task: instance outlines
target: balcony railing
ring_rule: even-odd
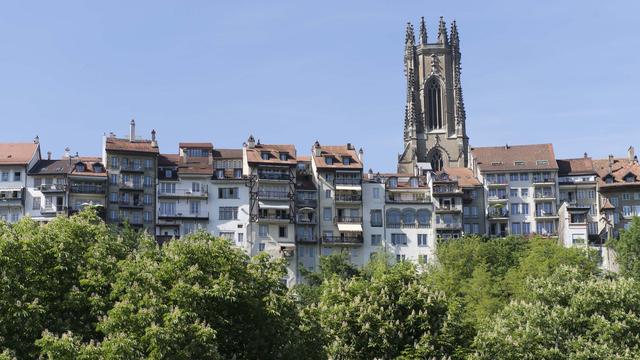
[[[144,189],[142,183],[126,182],[122,182],[118,185],[123,189],[139,190],[143,190]]]
[[[459,188],[450,186],[434,186],[433,189],[433,193],[436,194],[457,194],[462,192],[463,191]]]
[[[40,213],[44,215],[47,214],[59,214],[66,213],[68,209],[66,206],[46,206],[43,208],[41,208]]]
[[[268,214],[264,215],[264,214],[258,216],[258,220],[261,221],[279,221],[277,222],[286,221],[290,221],[291,217],[288,215],[282,215]]]
[[[348,178],[340,177],[336,177],[335,180],[335,184],[338,185],[361,185],[361,179],[359,178],[354,178],[346,177]]]
[[[502,179],[494,179],[490,180],[488,179],[486,180],[487,184],[487,185],[494,186],[504,186],[508,184],[508,183],[506,178]]]
[[[508,218],[509,216],[509,212],[508,210],[498,211],[500,210],[496,210],[492,211],[489,211],[487,215],[487,216],[489,219],[500,218]]]
[[[543,198],[555,198],[555,195],[551,192],[546,192],[542,193],[538,192],[534,194],[534,198],[540,199]]]
[[[17,206],[22,204],[22,198],[6,197],[2,198],[0,198],[0,206]]]
[[[532,182],[535,184],[542,184],[555,183],[556,179],[555,177],[533,177]]]
[[[363,237],[361,236],[345,236],[329,235],[326,235],[322,236],[322,243],[325,244],[362,244],[363,242]]]
[[[208,197],[208,190],[205,188],[198,191],[194,191],[189,189],[175,189],[175,191],[168,191],[165,189],[158,189],[158,196],[165,197]]]
[[[103,194],[106,192],[106,188],[102,185],[79,184],[72,184],[70,187],[70,192],[74,193],[97,194]]]
[[[557,216],[557,214],[556,212],[552,210],[550,211],[540,210],[536,210],[535,215],[537,217],[553,217]]]
[[[408,194],[410,193],[400,194],[395,193],[393,194],[387,194],[386,200],[390,203],[430,203],[430,197],[423,194]]]
[[[36,188],[42,192],[58,192],[65,191],[66,189],[66,185],[64,184],[42,184]]]
[[[146,205],[142,202],[144,201],[131,201],[123,200],[121,199],[118,203],[120,207],[127,207],[138,208],[142,208]]]
[[[335,201],[342,202],[358,202],[362,201],[362,196],[360,195],[340,194],[336,194],[335,197]]]
[[[315,224],[316,222],[315,216],[308,216],[301,214],[300,214],[296,216],[296,223],[301,224]]]
[[[120,164],[119,168],[121,171],[130,172],[144,172],[145,168],[141,165],[134,165],[133,163],[129,163],[127,164]]]
[[[290,179],[290,175],[288,173],[270,172],[258,172],[258,177],[259,179],[268,180],[288,180]]]
[[[290,193],[286,191],[263,190],[262,190],[258,190],[258,197],[263,199],[282,200],[289,200],[290,198]]]
[[[183,213],[159,213],[158,216],[160,218],[165,218],[186,219],[209,219],[209,212],[208,212],[200,211],[202,212],[190,213],[191,212]]]
[[[505,194],[502,194],[498,195],[490,195],[488,198],[489,201],[503,201],[508,200],[508,196]]]
[[[296,238],[296,242],[301,243],[317,243],[318,241],[318,237],[314,236],[306,235],[296,235],[295,240]]]
[[[444,206],[440,206],[436,208],[436,211],[445,212],[460,212],[462,211],[462,207],[455,205],[446,205]]]
[[[305,207],[316,208],[317,206],[317,201],[314,197],[314,199],[302,198],[297,198],[296,201],[296,205],[299,207]]]
[[[337,223],[362,223],[362,217],[346,216],[337,216],[334,218],[334,222]]]
[[[454,222],[452,223],[436,223],[435,227],[437,228],[435,229],[461,229],[462,227],[462,223],[460,222]]]

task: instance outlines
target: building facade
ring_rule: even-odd
[[[26,214],[28,192],[27,191],[28,185],[27,176],[29,169],[33,168],[37,162],[41,159],[39,139],[36,137],[32,143],[8,143],[0,144],[0,220],[15,223]]]

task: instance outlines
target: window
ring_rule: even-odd
[[[372,197],[375,199],[379,199],[380,197],[380,189],[381,188],[376,187],[372,188]],[[639,192],[638,194],[640,194]]]
[[[118,201],[118,194],[115,192],[111,192],[109,195],[109,199],[110,203],[117,203]]]
[[[332,165],[333,163],[333,158],[328,156],[326,157],[325,158],[325,163],[328,165]]]
[[[391,188],[396,188],[397,186],[397,178],[393,177],[388,179],[388,186]]]
[[[118,183],[118,175],[116,174],[110,174],[109,179],[111,185],[117,185]]]
[[[349,157],[343,157],[342,160],[343,165],[350,165],[351,161],[351,158]]]
[[[41,207],[41,197],[34,197],[33,200],[33,205],[32,209],[35,210],[39,210]]]
[[[517,204],[511,204],[511,211],[512,215],[515,215],[520,213],[520,204],[519,204],[515,203]]]
[[[476,199],[477,197],[477,192],[476,190],[472,190],[469,192],[472,199]]]
[[[404,254],[397,254],[396,257],[396,261],[399,262],[405,261],[406,257]]]
[[[288,159],[288,153],[284,152],[280,152],[282,153],[279,153],[279,159],[282,161],[287,161]]]
[[[118,214],[116,210],[111,210],[109,213],[109,219],[113,221],[116,221],[118,218]]]
[[[234,178],[238,179],[241,178],[242,178],[242,169],[234,169]]]
[[[371,237],[371,245],[374,246],[379,246],[381,245],[381,241],[382,235],[378,234],[372,234]]]
[[[411,209],[406,209],[402,211],[402,218],[403,224],[408,225],[414,225],[416,220],[415,219],[416,215],[415,210]]]
[[[510,197],[518,197],[518,190],[517,188],[514,188],[510,189]]]
[[[519,174],[517,173],[510,173],[510,181],[519,181]]]
[[[269,160],[270,156],[269,152],[261,152],[261,159],[264,160]]]
[[[430,227],[430,215],[429,211],[425,209],[422,209],[417,211],[417,217],[418,223],[420,227]]]
[[[426,234],[418,234],[417,237],[418,246],[428,246],[428,235]]]
[[[150,211],[144,211],[143,216],[145,222],[151,222],[152,220],[152,212]]]
[[[190,213],[193,214],[199,214],[200,208],[200,201],[197,200],[193,201],[193,199],[190,203]]]
[[[159,207],[159,215],[162,216],[174,216],[176,212],[176,203],[174,202],[160,202]]]
[[[238,207],[219,207],[219,220],[237,220],[238,211]]]
[[[152,180],[151,176],[144,176],[144,187],[151,187],[152,185]]]
[[[442,97],[439,80],[433,77],[428,80],[426,85],[427,111],[427,120],[428,130],[440,129],[443,127],[442,108]]]
[[[529,215],[529,204],[525,203],[522,203],[521,206],[521,214],[525,215]]]
[[[370,211],[370,218],[371,226],[374,227],[380,227],[383,225],[382,222],[382,210],[380,209],[375,209]]]
[[[144,194],[143,200],[143,204],[146,205],[151,205],[153,200],[151,194]]]
[[[219,233],[219,237],[231,242],[233,242],[235,234],[234,232],[222,231],[220,232]]]
[[[238,188],[219,188],[218,191],[218,197],[221,199],[237,199],[238,197]]]
[[[323,220],[326,221],[331,221],[332,217],[332,208],[330,207],[327,207],[323,208]]]
[[[395,234],[391,234],[392,240],[392,244],[395,245],[406,245],[407,243],[407,238],[406,234],[401,233],[397,233]]]
[[[631,194],[629,193],[623,193],[622,198],[624,200],[631,200]]]
[[[113,168],[117,168],[118,166],[118,158],[114,156],[110,158],[110,166]]]
[[[329,189],[325,190],[325,198],[329,199],[330,197],[331,199],[331,191],[332,190]]]
[[[134,212],[133,215],[132,219],[132,223],[136,224],[140,224],[141,222],[141,214],[138,212]]]
[[[83,172],[87,169],[85,169],[85,165],[81,163],[79,163],[75,165],[75,171],[78,172]]]
[[[426,254],[421,254],[423,255],[419,255],[419,259],[420,263],[425,264],[429,263],[428,262],[428,255]]]
[[[520,161],[522,160],[518,161],[519,160],[515,161],[514,160],[514,165],[517,166],[523,166],[525,165],[525,161]]]
[[[527,188],[523,188],[521,189],[520,190],[522,199],[523,198],[527,198],[529,193],[529,189]]]
[[[530,223],[526,222],[523,222],[522,225],[522,233],[523,235],[527,235],[530,234]]]
[[[549,164],[548,160],[537,160],[536,163],[538,166],[542,166],[547,165]]]
[[[279,228],[278,233],[280,238],[286,238],[287,236],[287,226],[279,226]]]
[[[174,183],[169,183],[163,182],[159,184],[161,193],[175,193],[176,191],[176,184]]]
[[[19,172],[14,172],[13,177],[13,181],[20,181],[21,179],[21,172],[17,171]]]
[[[434,171],[438,171],[442,170],[444,166],[444,162],[442,158],[442,156],[439,151],[435,151],[433,155],[432,154],[431,164],[432,168]]]
[[[200,192],[200,183],[196,182],[192,182],[192,192]]]
[[[144,165],[145,169],[151,169],[153,166],[153,161],[150,159],[145,159],[144,161]]]
[[[266,224],[259,224],[258,235],[260,237],[268,237],[268,225]]]
[[[142,178],[138,175],[134,175],[133,178],[133,186],[137,188],[141,187],[142,183]]]
[[[517,222],[511,224],[511,233],[515,235],[520,235],[521,233],[521,223],[517,223]]]
[[[386,220],[387,226],[392,227],[399,227],[399,226],[401,222],[401,214],[399,210],[397,209],[388,209],[386,215]]]
[[[529,173],[520,173],[520,181],[528,181],[529,179]]]
[[[609,199],[611,203],[614,207],[616,207],[618,206],[618,198],[616,197],[612,197]]]
[[[633,207],[631,206],[623,206],[623,216],[626,217],[631,217],[633,214]]]
[[[413,188],[417,188],[418,186],[418,178],[414,178],[416,177],[410,179],[410,186]]]

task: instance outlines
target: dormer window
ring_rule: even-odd
[[[517,166],[523,166],[525,165],[525,161],[514,161],[514,165]]]
[[[238,179],[241,178],[242,178],[242,169],[234,169],[234,178]]]
[[[349,157],[343,157],[342,160],[343,165],[348,165],[346,166],[350,165],[351,161],[351,158]]]
[[[171,169],[166,169],[165,172],[165,176],[166,178],[170,178],[172,177],[172,173],[173,173]]]
[[[325,157],[325,161],[327,165],[333,165],[333,158],[331,157]]]
[[[537,160],[536,163],[539,166],[545,166],[549,164],[548,160]]]
[[[96,173],[102,173],[104,170],[104,168],[102,164],[96,163],[97,164],[93,164],[93,171]]]
[[[219,179],[223,179],[224,177],[224,169],[217,169],[216,172],[216,178]]]
[[[628,183],[631,183],[636,181],[636,176],[630,173],[624,177],[624,181]]]
[[[84,172],[85,170],[85,165],[81,163],[77,163],[79,164],[76,164],[75,168],[76,172]],[[95,167],[94,168],[95,170]]]
[[[288,159],[288,153],[284,152],[280,152],[282,153],[279,153],[279,159],[282,161],[287,161]]]
[[[605,183],[610,184],[614,183],[613,182],[613,177],[611,175],[607,175],[606,177],[605,175],[604,181],[605,179]]]
[[[270,156],[269,152],[261,152],[261,159],[264,160],[269,160]]]
[[[396,188],[398,184],[398,182],[397,178],[393,177],[388,180],[388,186],[391,188]]]
[[[494,166],[499,166],[504,164],[500,161],[494,161],[496,162],[492,162],[491,165]]]
[[[417,188],[419,184],[418,183],[418,178],[416,178],[414,177],[410,179],[410,186],[413,188]]]

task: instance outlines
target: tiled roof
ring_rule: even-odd
[[[277,145],[255,144],[254,148],[246,148],[247,156],[247,161],[250,163],[266,164],[281,165],[296,165],[297,162],[296,157],[296,150],[294,145]],[[280,160],[280,153],[287,153],[287,160]],[[262,159],[262,154],[264,153],[268,154],[269,158],[267,159]]]
[[[221,159],[219,158],[228,159],[242,159],[243,155],[243,153],[242,149],[214,149],[213,151],[213,155],[214,159]]]
[[[140,152],[145,153],[156,154],[160,153],[158,147],[153,145],[151,140],[135,140],[131,141],[127,139],[123,139],[112,137],[106,137],[106,150],[113,151]]]
[[[320,151],[320,156],[316,155],[314,149],[313,159],[317,168],[334,169],[350,169],[361,170],[363,166],[354,147],[348,144],[347,145],[333,146],[320,146],[316,143],[313,148],[319,147]],[[349,164],[345,165],[342,160],[349,157],[350,161]],[[327,158],[333,159],[331,164],[326,163]]]
[[[69,173],[71,176],[76,175],[81,176],[85,176],[106,177],[107,173],[104,169],[100,172],[95,172],[94,168],[94,164],[101,164],[102,159],[99,157],[81,157],[72,159],[71,164],[70,171]],[[81,162],[85,165],[85,171],[81,172],[76,171],[75,165]]]
[[[170,167],[177,166],[180,159],[180,156],[176,154],[160,154],[158,157],[158,166]]]
[[[31,175],[60,174],[65,174],[69,172],[70,166],[70,159],[59,159],[57,160],[38,160],[29,173]]]
[[[34,143],[0,143],[0,165],[25,165],[29,163],[35,154],[38,149],[38,144]]]
[[[593,160],[589,157],[581,157],[583,158],[567,159],[558,159],[557,163],[559,170],[559,176],[584,175],[591,174],[595,174],[596,172],[594,169]]]
[[[475,177],[471,169],[462,167],[456,167],[458,168],[450,167],[445,167],[444,172],[453,177],[457,180],[460,187],[470,187],[481,186],[481,182]]]
[[[471,149],[473,156],[482,172],[518,171],[523,170],[535,171],[540,170],[558,170],[552,144],[533,144],[531,145],[511,145],[495,147],[479,147]]]
[[[184,175],[190,174],[195,175],[204,175],[213,174],[213,166],[209,163],[209,159],[204,157],[190,157],[186,160],[178,155],[172,154],[160,154],[158,158],[158,165],[166,167],[176,167],[179,174]]]
[[[182,143],[179,143],[179,148],[196,148],[207,149],[211,149],[213,148],[213,144],[208,142],[198,143],[195,142],[191,143],[186,142]]]
[[[298,156],[297,158],[298,162],[310,162],[311,160],[311,156],[305,155],[301,156]]]
[[[611,187],[628,186],[636,186],[640,185],[640,164],[636,161],[623,158],[611,158],[611,167],[609,164],[609,159],[593,160],[595,171],[597,172],[599,185],[603,189]],[[632,182],[626,182],[625,177],[630,174],[635,176],[636,180]],[[606,179],[609,175],[613,178],[613,183],[606,183]]]

